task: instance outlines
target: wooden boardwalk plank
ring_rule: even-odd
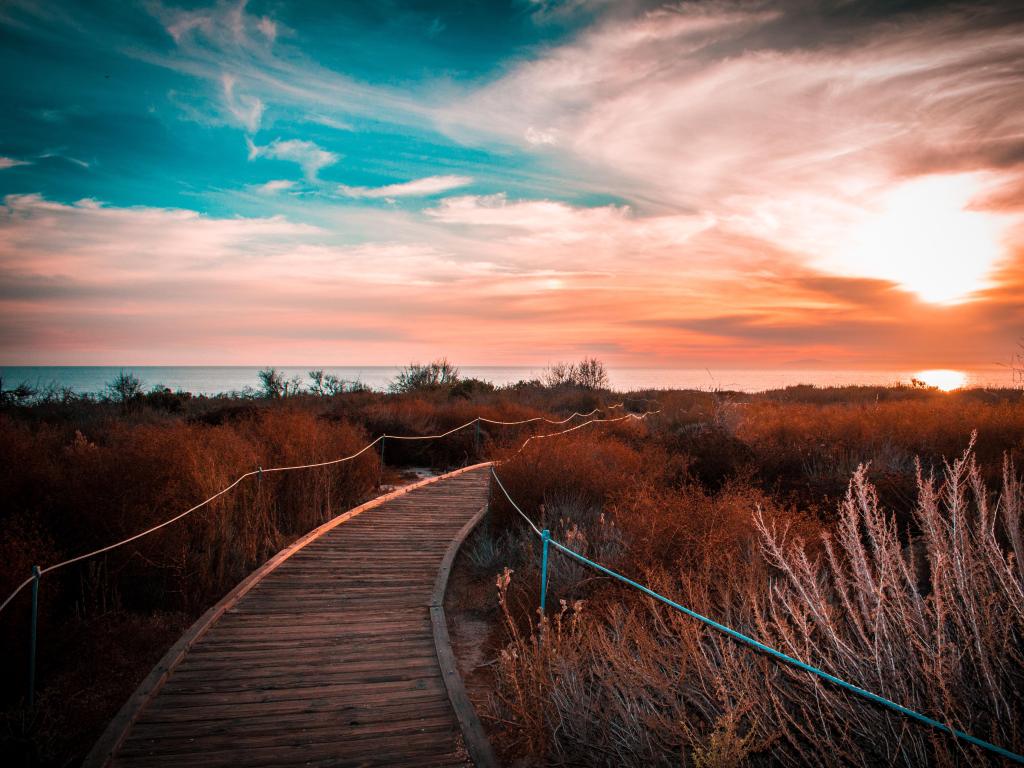
[[[148,679],[89,757],[86,764],[134,768],[174,766],[285,766],[470,765],[435,647],[431,613],[437,576],[451,544],[487,501],[488,469],[482,466],[417,487],[314,534],[278,556],[196,624]]]

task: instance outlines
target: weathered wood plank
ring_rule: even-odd
[[[235,768],[274,766],[466,765],[470,762],[435,642],[431,611],[436,608],[437,573],[451,565],[452,545],[487,501],[488,472],[485,465],[445,476],[354,510],[311,533],[270,561],[203,617],[169,653],[120,714],[85,764],[148,768],[171,766],[229,766]]]

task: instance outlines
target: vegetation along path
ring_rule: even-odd
[[[270,560],[209,611],[179,640],[120,712],[86,761],[86,766],[244,766],[486,765],[493,759],[485,740],[478,740],[479,727],[454,668],[441,606],[447,573],[459,542],[485,511],[488,489],[488,465],[478,465],[422,482],[359,507],[318,528]]]

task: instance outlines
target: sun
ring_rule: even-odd
[[[967,377],[965,373],[961,371],[948,369],[930,369],[917,372],[914,376],[914,378],[925,383],[928,387],[933,387],[946,392],[964,387],[967,381]]]
[[[962,301],[985,285],[992,268],[1002,255],[1000,243],[1003,224],[998,215],[971,209],[971,201],[979,195],[983,186],[980,174],[929,175],[904,183],[884,194],[874,211],[856,226],[842,255],[845,270],[856,274],[890,280],[915,293],[924,301],[940,304],[952,304]]]

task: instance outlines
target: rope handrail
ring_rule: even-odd
[[[492,464],[491,471],[492,476],[506,497],[513,507],[538,536],[542,536],[542,532],[517,504],[511,497],[495,471]]]
[[[366,445],[357,452],[349,456],[322,462],[280,467],[263,468],[244,474],[241,479],[254,474],[269,473],[311,468],[317,468],[345,462],[356,458],[387,437],[395,437],[387,434],[382,434]],[[432,439],[433,436],[426,436],[421,439]]]
[[[1024,764],[1024,756],[971,735],[849,682],[765,644],[753,638],[699,613],[575,551],[550,537],[548,531],[540,531],[530,518],[524,513],[511,497],[492,466],[491,473],[506,498],[542,540],[568,556],[589,567],[617,580],[678,611],[732,638],[763,652],[780,661],[803,670],[853,693],[943,732],[1017,763]]]
[[[602,410],[610,410],[623,407],[623,403],[619,403],[601,408],[595,408],[588,413],[575,412],[564,419],[560,420],[555,420],[544,417],[537,417],[516,421],[504,421],[494,420],[484,417],[477,417],[477,421],[496,425],[511,426],[537,422],[541,421],[553,425],[559,425],[567,423],[577,417],[581,417],[586,418]]]
[[[642,414],[630,414],[620,417],[605,419],[592,419],[562,431],[537,435],[533,435],[526,439],[520,447],[512,457],[519,455],[532,440],[560,436],[577,430],[594,423],[607,423],[618,422],[632,419],[637,420],[641,420],[655,414],[660,413],[660,409],[656,411],[649,411]]]
[[[384,440],[388,439],[401,440],[433,440],[443,438],[467,428],[481,421],[497,424],[510,425],[529,423],[538,420],[543,420],[553,424],[562,424],[578,416],[586,416],[591,415],[601,409],[595,409],[588,414],[575,413],[561,421],[550,420],[543,417],[517,422],[498,422],[477,417],[466,423],[442,433],[427,435],[392,435],[384,432],[355,453],[348,456],[320,462],[278,467],[260,468],[244,473],[227,486],[203,501],[178,514],[147,529],[114,543],[42,568],[17,586],[0,605],[0,613],[27,587],[35,580],[48,573],[118,548],[155,532],[197,511],[239,485],[244,480],[253,476],[278,472],[325,467],[353,460]],[[608,420],[596,419],[586,422],[580,426],[601,421],[615,421],[625,417]]]

